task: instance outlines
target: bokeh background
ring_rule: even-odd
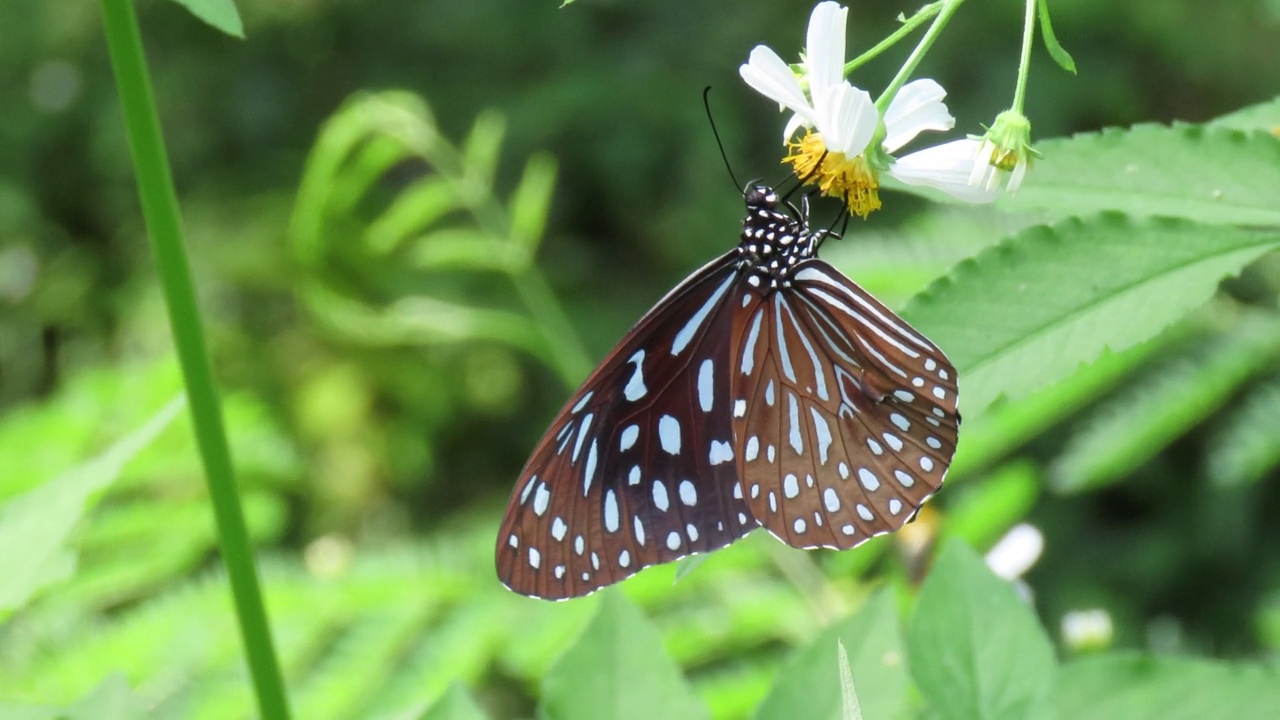
[[[453,677],[469,681],[499,716],[527,714],[538,675],[580,625],[586,609],[540,605],[508,595],[493,578],[489,551],[497,521],[521,464],[576,381],[674,282],[735,242],[742,202],[723,165],[700,100],[705,85],[728,158],[740,177],[778,178],[780,115],[739,81],[736,68],[758,42],[791,57],[799,50],[811,2],[581,0],[561,10],[553,0],[376,3],[242,0],[247,41],[221,36],[172,3],[144,1],[138,7],[246,502],[302,707],[331,708],[341,663],[381,659],[343,699],[353,716],[432,697]],[[97,5],[0,1],[0,501],[85,460],[153,414],[180,386],[138,204]],[[1173,359],[1192,365],[1228,331],[1210,310],[1101,390],[1060,411],[1038,436],[1001,451],[938,499],[924,536],[959,511],[978,525],[973,538],[987,546],[1020,520],[1041,528],[1046,551],[1025,579],[1052,634],[1068,611],[1103,607],[1114,621],[1114,645],[1232,657],[1274,655],[1280,648],[1280,486],[1275,468],[1223,470],[1212,449],[1236,420],[1229,410],[1257,392],[1277,393],[1276,364],[1263,362],[1236,379],[1173,440],[1096,486],[1054,484],[1079,437]],[[191,614],[226,615],[211,522],[188,428],[179,423],[129,467],[80,530],[81,572],[26,613],[0,626],[0,662],[9,692],[53,699],[75,697],[116,665],[140,683],[159,663],[145,652],[178,630],[202,637]],[[1137,123],[1203,122],[1280,92],[1280,4],[1276,0],[1132,2],[1057,0],[1054,27],[1080,70],[1070,76],[1036,49],[1027,107],[1038,139]],[[869,553],[790,555],[755,537],[671,587],[671,569],[648,571],[627,590],[660,621],[675,655],[718,716],[737,717],[752,708],[787,649],[854,604],[864,580],[912,583],[921,555],[899,542]],[[831,260],[897,308],[953,263],[1038,218],[945,207],[889,190],[883,210],[828,247]],[[979,132],[1011,99],[1021,30],[1021,2],[969,1],[919,70],[943,83],[960,131]],[[324,128],[370,128],[382,122],[423,139],[421,157],[400,158],[364,180],[333,174],[323,201],[300,192]],[[170,685],[152,696],[175,716],[245,699],[231,634],[204,649],[166,650]],[[396,247],[417,260],[358,242],[382,213],[425,176],[471,183],[413,219]],[[434,240],[501,235],[526,207],[537,254],[485,264],[433,254]],[[850,54],[880,40],[913,2],[856,3],[850,14]],[[1225,289],[1232,306],[1274,312],[1278,263],[1265,259]],[[898,48],[853,79],[874,92],[894,74],[909,48]],[[552,190],[549,201],[513,202],[529,173]],[[330,121],[359,92],[374,111]]]

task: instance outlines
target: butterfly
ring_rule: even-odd
[[[799,211],[765,185],[749,185],[744,194],[747,209],[739,246],[701,268],[662,298],[607,355],[555,418],[522,470],[500,528],[496,551],[497,576],[511,591],[553,601],[581,596],[628,577],[646,567],[724,547],[760,526],[793,547],[846,549],[903,526],[941,485],[955,451],[959,424],[956,371],[941,350],[816,254],[829,231],[809,228],[807,201]]]

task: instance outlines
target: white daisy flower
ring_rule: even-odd
[[[831,1],[817,4],[808,23],[806,51],[798,75],[768,46],[756,46],[739,72],[748,85],[793,114],[784,131],[783,140],[792,152],[783,160],[791,164],[799,178],[817,184],[824,195],[844,198],[851,213],[864,217],[880,207],[878,172],[883,172],[908,184],[931,186],[967,202],[990,202],[999,190],[976,186],[970,181],[978,146],[948,144],[912,153],[896,160],[890,156],[925,131],[949,131],[955,123],[944,102],[945,90],[934,80],[922,79],[904,85],[890,103],[883,117],[883,139],[873,148],[873,140],[881,130],[882,120],[869,94],[843,80],[847,9]]]

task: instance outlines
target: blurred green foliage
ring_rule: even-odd
[[[418,717],[515,717],[597,717],[602,704],[646,718],[660,697],[681,717],[841,717],[835,640],[844,643],[865,717],[1028,717],[1048,706],[1069,717],[1274,717],[1276,680],[1261,665],[1280,657],[1280,482],[1280,268],[1275,197],[1280,197],[1279,15],[1275,3],[1122,2],[1053,2],[1056,33],[1077,61],[1079,76],[1064,75],[1042,52],[1033,67],[1029,109],[1044,155],[1021,192],[994,208],[956,209],[899,193],[823,255],[898,308],[949,352],[965,375],[965,438],[946,489],[908,531],[847,553],[798,553],[756,535],[708,558],[673,585],[674,567],[654,569],[599,597],[555,606],[511,596],[492,577],[492,535],[515,474],[552,413],[600,355],[676,280],[734,242],[741,208],[707,128],[698,93],[710,83],[717,122],[739,174],[776,176],[778,118],[737,82],[736,68],[756,42],[796,49],[811,2],[765,4],[601,1],[498,3],[240,3],[247,42],[217,34],[169,2],[140,8],[251,532],[261,551],[268,606],[297,717]],[[243,717],[252,704],[190,427],[183,414],[117,469],[118,453],[181,389],[138,210],[97,13],[79,8],[0,0],[0,289],[0,539],[33,516],[57,558],[46,575],[0,588],[15,611],[0,622],[0,709],[12,717],[77,717],[88,706],[156,717]],[[969,2],[921,69],[944,85],[962,131],[991,120],[1012,91],[1020,8]],[[986,548],[1021,521],[1042,529],[1046,552],[1025,577],[1037,616],[957,542],[949,542],[921,587],[939,535]],[[1058,628],[1071,610],[1105,608],[1120,652],[1088,655]],[[851,12],[851,46],[865,46],[915,6],[859,2]],[[79,477],[87,484],[67,502],[31,502]],[[24,533],[1,548],[5,568],[33,546]],[[888,61],[854,80],[876,88],[897,68]],[[1180,654],[1263,662],[1236,667]]]

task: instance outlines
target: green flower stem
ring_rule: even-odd
[[[876,106],[882,116],[900,89],[907,81],[928,50],[964,0],[942,0],[943,6],[931,26],[907,60],[881,96],[876,100]]]
[[[235,484],[231,460],[182,235],[180,214],[170,172],[132,0],[102,0],[104,24],[110,57],[118,87],[142,208],[156,261],[184,379],[198,445],[202,457],[226,567],[261,715],[270,720],[289,718],[289,710],[267,620],[246,527]]]
[[[920,26],[940,12],[948,0],[939,0],[921,8],[912,17],[905,20],[899,29],[889,36],[845,65],[843,73],[846,77],[856,69],[878,56],[914,31]]]
[[[1026,4],[1020,62],[1014,99],[1011,108],[1019,114],[1023,114],[1027,81],[1028,77],[1034,30],[1036,22],[1037,5],[1040,0],[1026,0]]]

